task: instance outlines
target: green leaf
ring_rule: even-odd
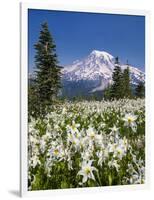
[[[110,173],[108,176],[109,186],[113,185],[112,184],[112,177]]]

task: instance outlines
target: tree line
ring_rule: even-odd
[[[127,66],[123,71],[120,66],[119,59],[117,56],[115,59],[115,63],[114,70],[112,76],[112,84],[109,85],[104,91],[104,95],[103,95],[105,99],[117,99],[128,98],[132,98],[136,97],[143,98],[145,95],[145,87],[144,82],[140,80],[137,85],[133,89],[133,85],[131,83],[129,65],[127,61]]]

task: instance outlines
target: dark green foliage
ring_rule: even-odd
[[[122,87],[123,89],[122,80],[122,72],[119,61],[118,57],[116,57],[115,60],[115,64],[114,71],[112,77],[113,85],[112,83],[111,92],[111,98],[114,98],[119,99],[123,97],[123,92]]]
[[[131,90],[130,81],[130,76],[129,67],[125,68],[127,69],[124,69],[122,77],[122,89],[123,93],[122,96],[128,98],[130,98],[132,96],[131,92],[132,94]]]
[[[108,85],[108,87],[104,90],[103,95],[104,99],[106,100],[110,100],[111,98],[111,94],[112,90],[111,92],[112,86]]]
[[[107,99],[114,99],[131,98],[132,96],[132,94],[130,82],[130,76],[129,67],[128,67],[122,71],[122,69],[121,69],[118,57],[116,57],[115,60],[115,66],[112,77],[113,84],[107,88],[104,92],[104,98]]]
[[[37,96],[37,92],[35,83],[36,82],[32,79],[29,80],[28,93],[28,116],[30,119],[30,116],[34,117],[39,115],[39,111],[38,107],[39,103],[39,100]]]
[[[136,96],[141,98],[145,97],[145,83],[141,81],[140,81],[135,90],[135,94]]]
[[[35,78],[32,87],[30,83],[29,90],[29,111],[34,113],[34,115],[39,116],[37,115],[42,116],[46,114],[46,112],[56,98],[59,90],[61,86],[61,68],[58,64],[58,62],[55,47],[56,49],[56,46],[50,33],[48,28],[48,24],[44,22],[41,26],[41,29],[39,38],[38,42],[34,45],[36,51],[35,60],[35,68],[36,66],[35,74]]]

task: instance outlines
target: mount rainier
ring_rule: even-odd
[[[112,75],[114,68],[115,58],[110,54],[104,51],[93,50],[89,55],[82,60],[78,60],[72,63],[74,64],[67,66],[63,67],[62,74],[62,79],[63,87],[62,94],[65,95],[72,97],[78,95],[86,95],[91,94],[95,92],[103,91],[109,84],[112,84]],[[139,81],[144,81],[145,79],[145,73],[140,70],[137,68],[129,65],[130,73],[131,84],[133,85],[137,85]],[[121,65],[122,70],[129,66],[127,65]]]

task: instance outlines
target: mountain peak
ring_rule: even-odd
[[[107,56],[105,55],[113,57],[112,55],[105,51],[95,50],[94,50],[89,54],[92,55],[103,56]]]
[[[92,50],[91,54],[95,54],[96,55],[104,53],[102,52],[104,51],[97,50],[93,49],[95,50]]]
[[[115,59],[114,58],[112,55],[105,51],[95,50],[93,50],[90,54],[90,56],[97,58],[103,59],[107,61],[111,62]]]

